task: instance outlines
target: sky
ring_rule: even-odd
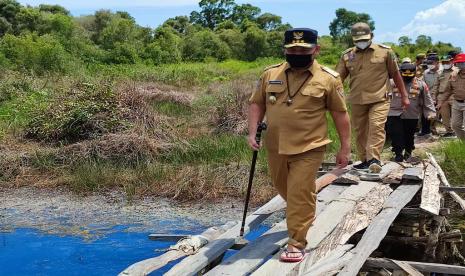
[[[287,22],[296,27],[308,27],[318,30],[321,36],[329,34],[329,24],[335,17],[335,10],[339,8],[345,8],[352,11],[368,13],[375,22],[375,42],[396,42],[400,36],[406,35],[414,40],[420,34],[431,36],[434,41],[450,42],[465,50],[465,0],[417,0],[413,1],[403,0],[293,0],[236,0],[236,3],[248,3],[261,8],[262,12],[270,12],[282,16],[283,22]],[[19,0],[20,3],[35,6],[45,3],[50,4],[58,4],[68,9],[75,16],[91,14],[100,9],[120,10],[129,12],[136,20],[139,25],[156,28],[167,19],[179,15],[189,15],[191,11],[198,10],[198,0],[113,0],[109,1],[89,0]]]

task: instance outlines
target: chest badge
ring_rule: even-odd
[[[271,93],[271,95],[269,97],[269,101],[271,104],[275,104],[277,100],[276,95],[275,97],[275,93]]]

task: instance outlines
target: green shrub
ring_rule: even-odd
[[[50,100],[44,107],[38,108],[32,112],[31,117],[26,130],[26,137],[43,141],[69,143],[96,137],[120,128],[123,122],[120,123],[118,103],[110,83],[89,84],[83,83],[63,95],[59,95]]]
[[[452,184],[459,185],[463,185],[465,182],[465,176],[463,173],[465,170],[465,143],[461,141],[451,141],[444,144],[442,148],[444,156],[444,160],[440,164],[444,171],[447,177],[448,181]]]
[[[17,70],[23,70],[32,71],[41,74],[48,72],[64,73],[68,69],[67,66],[70,57],[58,40],[50,35],[39,36],[31,34],[25,34],[18,37],[8,34],[3,37],[0,43],[0,50],[4,55]]]

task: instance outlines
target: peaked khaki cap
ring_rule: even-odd
[[[371,30],[370,26],[367,23],[361,22],[354,24],[351,29],[351,36],[352,34],[353,41],[366,40],[372,39],[371,38]]]

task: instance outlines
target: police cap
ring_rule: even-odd
[[[354,24],[351,29],[351,34],[354,42],[355,41],[363,40],[367,40],[371,39],[371,30],[370,26],[367,23],[361,22]]]
[[[290,29],[285,32],[284,46],[285,48],[298,47],[311,48],[317,45],[318,32],[315,30],[308,28],[292,28],[294,29]]]

